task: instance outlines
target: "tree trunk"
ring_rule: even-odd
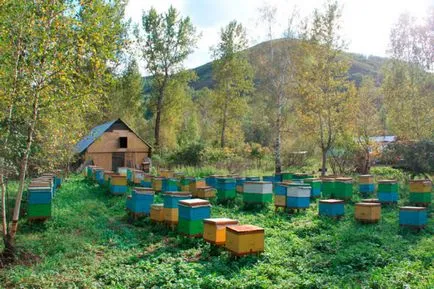
[[[3,257],[10,260],[14,258],[16,254],[15,240],[14,239],[10,234],[6,234],[3,238],[4,246]]]
[[[276,123],[276,129],[275,150],[275,172],[276,174],[281,173],[282,169],[281,156],[281,128],[282,108],[282,102],[280,94],[278,97],[278,111]]]
[[[6,210],[6,187],[4,183],[4,176],[2,173],[0,176],[1,196],[1,208],[2,228],[2,235],[5,239],[5,237],[8,233],[7,227]]]
[[[227,99],[224,106],[223,117],[222,123],[221,140],[221,148],[224,148],[226,144],[225,141],[225,134],[227,119],[227,104],[228,100]]]
[[[158,151],[158,148],[160,144],[160,133],[161,115],[161,104],[160,97],[157,104],[157,110],[156,114],[155,127],[154,133],[155,143],[155,147]]]
[[[321,176],[325,176],[326,172],[326,168],[327,154],[327,150],[323,148],[322,151],[322,163],[321,172]]]
[[[20,215],[20,211],[22,198],[28,163],[30,153],[33,140],[34,131],[36,124],[38,116],[39,102],[39,92],[36,92],[34,101],[33,106],[33,112],[32,121],[29,128],[28,132],[26,148],[25,152],[21,161],[20,168],[19,181],[19,185],[17,194],[15,202],[15,206],[13,212],[12,223],[10,231],[10,238],[13,242],[17,231],[18,226],[18,222]]]

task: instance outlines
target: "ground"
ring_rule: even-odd
[[[126,196],[111,196],[102,187],[86,181],[80,176],[72,176],[55,195],[53,219],[43,224],[27,224],[23,219],[17,241],[18,245],[41,258],[32,264],[15,265],[0,270],[0,287],[11,288],[211,288],[416,288],[434,288],[434,224],[432,212],[427,230],[418,233],[400,229],[398,225],[398,211],[396,207],[383,208],[381,223],[374,225],[364,225],[356,223],[353,218],[353,208],[351,204],[346,205],[346,216],[340,220],[317,217],[317,206],[314,202],[309,210],[291,216],[281,212],[275,213],[272,206],[257,210],[244,210],[240,198],[233,204],[223,206],[214,204],[212,210],[212,217],[229,217],[237,219],[244,224],[254,224],[265,228],[265,254],[234,259],[225,251],[214,248],[200,239],[188,239],[160,225],[153,224],[146,218],[129,224],[125,209]]]

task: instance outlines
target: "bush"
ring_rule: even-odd
[[[192,143],[188,145],[179,149],[169,156],[169,161],[171,164],[180,165],[193,166],[197,166],[201,164],[204,147],[205,146],[201,143]]]
[[[394,179],[403,182],[407,179],[406,178],[403,172],[397,169],[391,167],[387,167],[386,166],[382,167],[372,167],[370,171],[370,173],[374,175],[375,176],[379,177],[379,179]]]

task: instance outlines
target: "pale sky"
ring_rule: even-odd
[[[263,25],[258,25],[259,10],[266,2],[277,7],[277,30],[273,33],[275,38],[281,37],[294,8],[296,9],[301,18],[308,16],[314,8],[321,8],[324,2],[323,0],[170,0],[130,0],[125,13],[136,23],[140,23],[143,10],[149,10],[152,6],[159,12],[167,11],[168,7],[172,5],[179,10],[182,16],[189,16],[201,35],[195,51],[185,63],[185,68],[193,68],[211,61],[210,47],[218,43],[220,29],[234,19],[243,24],[247,29],[247,31],[251,46],[267,39],[267,35]],[[348,51],[367,55],[386,56],[389,42],[389,35],[391,28],[401,13],[407,12],[418,18],[423,18],[427,16],[428,7],[434,6],[434,0],[342,0],[339,2],[343,5],[342,18],[342,35],[348,44]]]

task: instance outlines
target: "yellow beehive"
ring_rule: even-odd
[[[263,252],[264,250],[264,229],[256,226],[250,225],[232,225],[226,227],[226,242],[225,247],[235,255],[239,256],[249,254]]]
[[[410,182],[410,192],[418,192],[420,193],[431,192],[432,188],[432,183],[428,180],[413,180],[411,181]]]
[[[159,192],[162,191],[162,186],[163,178],[155,177],[153,178],[152,179],[152,187],[154,190]]]
[[[127,186],[127,181],[126,176],[122,175],[113,174],[115,175],[111,175],[111,179],[110,183],[111,185],[122,186]]]
[[[193,197],[198,197],[198,191],[197,189],[204,187],[206,187],[206,184],[204,179],[199,179],[201,180],[196,180],[192,181],[189,185],[189,187],[188,191],[190,191],[191,192]]]
[[[162,169],[160,169],[159,172],[159,176],[166,178],[173,178],[174,174],[174,172],[170,170]]]
[[[285,207],[286,205],[286,196],[284,195],[275,195],[274,198],[274,203],[276,207]]]
[[[362,184],[373,184],[374,182],[374,176],[370,175],[360,175],[359,178],[359,183]]]
[[[165,218],[164,219],[164,215],[163,204],[153,204],[151,205],[150,216],[151,220],[158,222],[163,222]]]
[[[198,188],[197,191],[197,197],[200,198],[206,198],[204,199],[212,198],[216,197],[216,190],[213,188],[209,186],[203,186],[205,187]]]
[[[178,223],[178,208],[165,208],[163,209],[164,213],[164,220],[169,223]]]
[[[380,220],[381,216],[381,204],[379,203],[359,203],[355,204],[355,219],[358,221],[368,223],[376,223]]]
[[[227,218],[210,218],[204,220],[204,230],[203,237],[205,241],[218,245],[224,245],[226,241],[226,227],[229,225],[237,225],[239,221]]]

